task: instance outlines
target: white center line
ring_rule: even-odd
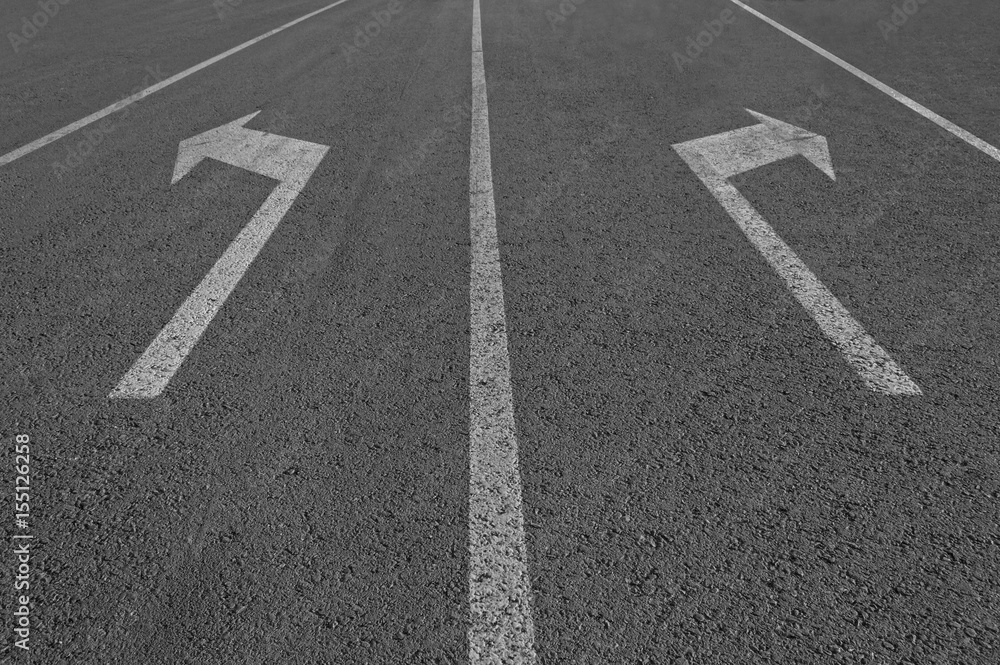
[[[468,633],[470,665],[492,664],[515,665],[536,663],[536,658],[522,504],[503,291],[492,182],[487,97],[481,39],[480,0],[473,0],[472,71],[472,106],[470,164],[470,225],[471,247],[470,308],[470,440],[469,573],[470,622]]]
[[[956,136],[995,160],[1000,161],[1000,149],[979,138],[910,98],[862,71],[833,54],[778,23],[772,19],[738,0],[730,0],[735,4],[849,72]]]
[[[305,15],[222,53],[110,105],[105,108],[19,148],[0,156],[0,167],[18,159],[132,104],[166,87],[280,32],[343,3],[348,0],[338,0],[338,1]]]

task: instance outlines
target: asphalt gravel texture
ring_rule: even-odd
[[[1000,226],[1000,164],[727,0],[481,0],[495,196],[538,661],[581,664],[1000,663]],[[84,129],[0,168],[2,302],[4,483],[14,492],[14,435],[31,437],[31,650],[14,647],[14,554],[2,556],[3,663],[468,663],[469,195],[471,0],[400,0],[376,36],[357,38],[388,0],[349,0],[111,114],[100,143],[71,161]],[[327,0],[68,1],[26,44],[0,43],[0,151],[5,153],[326,4]],[[1000,145],[1000,55],[994,2],[928,0],[889,33],[894,4],[883,0],[753,1],[750,5],[986,141]],[[109,400],[109,393],[270,194],[274,181],[209,159],[171,185],[178,142],[259,110],[247,127],[331,146],[306,187],[160,398]],[[884,396],[869,390],[671,145],[755,124],[747,108],[827,137],[836,181],[799,156],[736,176],[730,181],[924,392],[920,397]],[[38,3],[12,0],[0,10],[0,27],[17,34]],[[692,58],[689,43],[728,9],[733,20]],[[3,541],[14,547],[13,501]]]

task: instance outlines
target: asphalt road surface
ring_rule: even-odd
[[[392,664],[994,664],[1000,662],[1000,54],[996,3],[983,0],[437,0],[8,0],[0,10],[0,167],[2,304],[3,572],[3,663]]]

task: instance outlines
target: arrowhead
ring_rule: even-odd
[[[248,115],[180,142],[177,159],[174,170],[171,184],[175,184],[188,173],[207,156],[209,147],[222,141],[229,139],[238,133],[248,121],[261,112],[257,111]]]
[[[773,134],[783,141],[792,144],[797,152],[806,158],[833,180],[836,179],[826,138],[798,127],[752,110],[745,109],[770,129]]]

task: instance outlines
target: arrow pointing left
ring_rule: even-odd
[[[245,124],[257,115],[259,111],[181,142],[172,180],[174,184],[207,157],[275,179],[278,184],[254,216],[142,355],[110,394],[109,398],[151,398],[160,395],[273,232],[327,152],[330,147],[245,128]]]

